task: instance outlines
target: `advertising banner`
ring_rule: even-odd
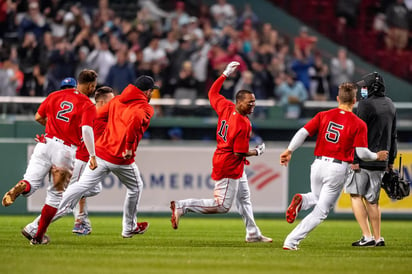
[[[139,212],[169,212],[170,200],[193,198],[213,198],[213,192],[214,184],[210,177],[212,168],[212,158],[215,147],[211,146],[185,146],[181,145],[171,146],[143,146],[138,148],[136,161],[144,182],[144,188],[139,208]],[[288,169],[279,165],[279,155],[284,149],[274,149],[268,148],[261,157],[248,157],[250,165],[244,166],[248,177],[253,207],[255,212],[283,213],[287,207],[288,187]],[[97,196],[88,198],[88,209],[92,212],[122,212],[126,189],[112,173],[104,179],[102,192]],[[28,211],[40,212],[45,200],[46,188],[48,184],[44,184],[35,194],[28,198]],[[35,146],[29,144],[28,151],[29,158]],[[230,211],[236,211],[235,203]]]

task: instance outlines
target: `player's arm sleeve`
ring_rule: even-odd
[[[302,145],[307,137],[309,136],[309,132],[303,127],[301,129],[297,131],[295,135],[293,137],[288,146],[288,150],[293,151],[294,151]]]
[[[88,151],[90,157],[95,156],[95,150],[94,135],[92,126],[84,125],[82,127],[82,135],[83,141]]]
[[[355,149],[356,153],[361,160],[366,161],[373,161],[377,160],[377,153],[375,153],[371,151],[366,147],[356,147]]]
[[[226,77],[225,75],[221,75],[213,84],[210,89],[208,93],[209,100],[213,109],[218,113],[220,113],[225,106],[223,104],[219,104],[222,100],[225,101],[227,100],[224,96],[220,94],[220,91],[224,81],[225,81]]]

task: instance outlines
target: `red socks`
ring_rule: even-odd
[[[49,225],[50,225],[51,221],[57,212],[58,209],[54,207],[48,206],[50,205],[45,204],[42,210],[38,228],[37,232],[34,238],[40,242],[42,241],[43,237],[46,232]]]

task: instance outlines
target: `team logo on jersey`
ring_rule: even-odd
[[[260,164],[253,165],[246,168],[246,172],[248,177],[249,184],[258,190],[261,190],[267,186],[271,183],[276,182],[274,181],[282,175],[278,172],[277,172],[269,166],[263,163],[258,163]]]

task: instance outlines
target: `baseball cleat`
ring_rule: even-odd
[[[25,237],[30,241],[34,238],[33,237],[29,232],[25,230],[25,227],[21,232],[21,234]]]
[[[297,251],[298,249],[296,246],[292,247],[287,246],[283,246],[283,250]]]
[[[295,194],[286,212],[286,219],[288,223],[293,223],[295,220],[300,210],[302,205],[303,199],[301,194]]]
[[[262,235],[258,237],[254,237],[246,238],[246,242],[248,243],[259,242],[264,242],[271,243],[273,242],[272,238],[267,237],[263,235]]]
[[[369,239],[366,239],[363,235],[362,238],[358,241],[352,243],[352,246],[368,247],[372,247],[375,246],[376,243],[373,237]]]
[[[46,235],[44,235],[41,241],[35,238],[33,238],[30,240],[30,244],[33,245],[45,245],[49,243],[50,242],[50,238]]]
[[[23,193],[26,188],[26,182],[22,181],[19,181],[16,185],[5,194],[2,200],[2,205],[6,207],[9,206],[14,203],[14,202],[19,195]]]
[[[75,225],[72,230],[72,232],[78,235],[87,235],[91,234],[91,228],[88,227],[82,223],[75,223]]]
[[[377,239],[375,246],[378,247],[385,246],[385,242],[383,237],[380,237],[378,241]]]
[[[147,222],[140,222],[142,223],[137,223],[137,228],[133,231],[122,234],[123,239],[124,238],[130,238],[137,234],[144,234],[147,230],[149,227],[149,223]]]

